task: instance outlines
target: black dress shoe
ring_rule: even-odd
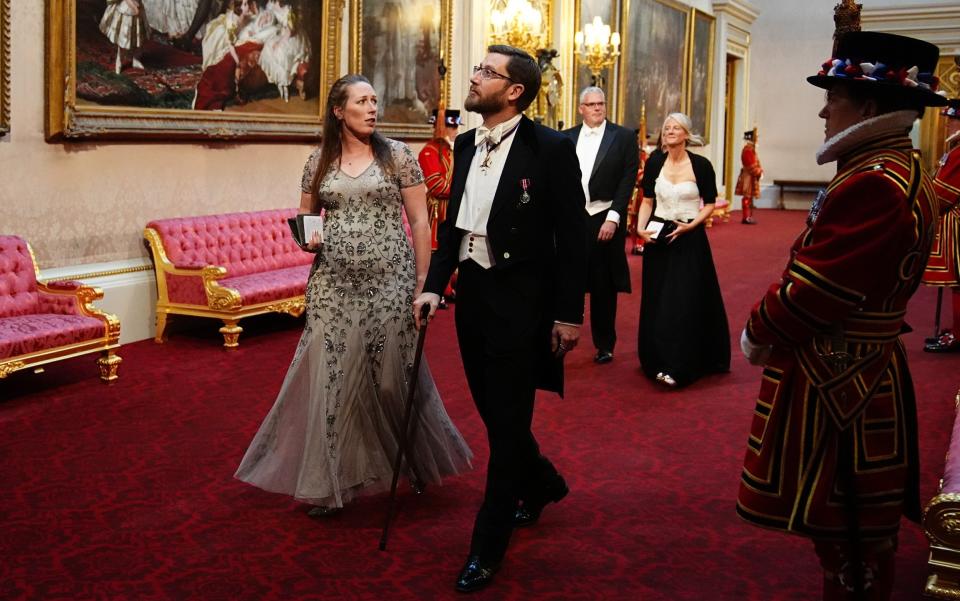
[[[559,502],[570,492],[563,478],[558,473],[550,484],[539,491],[538,498],[532,499],[525,499],[522,504],[515,512],[513,524],[515,528],[530,526],[536,523],[546,505],[552,502]]]
[[[613,353],[608,351],[601,350],[595,355],[594,362],[598,364],[603,364],[610,363],[613,359]]]
[[[957,339],[952,332],[947,332],[939,337],[935,342],[925,344],[924,349],[925,352],[940,353],[955,352],[960,350],[960,339]]]
[[[499,566],[485,563],[479,555],[471,555],[467,560],[456,581],[455,588],[457,591],[467,593],[479,590],[490,584]]]

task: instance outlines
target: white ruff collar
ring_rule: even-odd
[[[860,122],[842,131],[825,142],[818,150],[816,154],[817,165],[821,165],[832,162],[854,150],[865,142],[878,137],[891,134],[908,132],[918,118],[917,112],[912,110],[902,110],[876,116]]]

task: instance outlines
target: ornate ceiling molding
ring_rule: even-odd
[[[887,32],[917,38],[933,43],[940,47],[942,55],[960,55],[960,5],[918,5],[910,7],[870,8],[865,6],[861,14],[861,23],[863,30]]]
[[[718,16],[724,14],[741,21],[747,28],[756,20],[760,13],[760,10],[750,2],[746,0],[713,0],[712,5],[714,14]]]

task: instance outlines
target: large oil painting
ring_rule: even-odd
[[[693,123],[694,130],[702,135],[708,143],[711,124],[713,55],[715,20],[713,16],[698,10],[694,9],[692,25],[693,29],[690,72],[690,96],[688,104],[688,111]]]
[[[449,76],[442,83],[439,68],[442,62],[448,65],[450,49],[450,0],[356,0],[354,6],[352,71],[362,73],[370,80],[378,95],[380,129],[389,135],[408,137],[430,137],[432,130],[429,121],[432,111],[437,108],[442,86],[449,91]]]
[[[0,0],[0,138],[10,131],[10,82],[9,78],[10,68],[10,29],[9,25],[10,13],[10,7],[9,0]]]
[[[624,0],[623,53],[620,59],[620,89],[619,118],[624,127],[639,128],[641,109],[645,107],[649,130],[656,131],[669,113],[686,110],[685,68],[687,64],[689,11],[688,7],[665,0]]]
[[[328,50],[337,46],[340,3],[317,0],[48,0],[48,75],[48,137],[122,136],[284,138],[315,137],[319,132],[324,91],[336,68],[336,53]]]

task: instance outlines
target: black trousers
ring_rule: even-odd
[[[588,289],[590,306],[590,319],[592,342],[598,351],[613,352],[616,342],[616,329],[617,295],[619,291],[629,291],[629,276],[624,249],[625,241],[624,228],[618,227],[611,241],[601,242],[597,240],[600,229],[606,220],[607,211],[602,211],[587,218]]]
[[[506,551],[512,531],[513,516],[520,500],[557,475],[553,465],[540,455],[539,446],[531,430],[536,384],[537,352],[543,344],[549,344],[549,331],[545,338],[539,313],[541,288],[535,281],[540,277],[533,269],[530,274],[518,267],[507,273],[495,270],[485,270],[470,260],[460,263],[455,314],[457,333],[467,381],[477,409],[486,428],[490,452],[484,499],[476,518],[472,537],[470,555],[480,555],[486,562],[499,563]]]
[[[594,347],[599,351],[613,352],[616,342],[616,329],[617,293],[611,286],[603,290],[595,289],[589,293],[591,334]]]

